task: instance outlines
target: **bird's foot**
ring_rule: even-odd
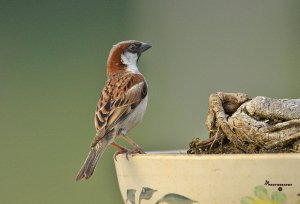
[[[117,158],[116,157],[121,154],[124,154],[125,152],[127,161],[128,159],[128,154],[131,152],[129,150],[124,148],[124,149],[121,150],[116,152],[114,155],[115,162],[116,160],[117,162]]]
[[[114,155],[114,158],[117,162],[117,158],[116,157],[121,154],[125,154],[124,153],[126,154],[126,159],[129,160],[128,155],[130,154],[131,156],[135,156],[137,154],[145,154],[145,153],[141,148],[137,148],[133,150],[129,150],[124,148],[124,149],[121,150],[116,152]]]
[[[143,151],[145,150],[143,150],[139,147],[137,148],[136,148],[132,150],[131,150],[127,153],[126,157],[127,159],[128,161],[128,159],[127,155],[129,154],[133,157],[138,154],[147,154]]]
[[[137,154],[145,154],[145,152],[139,147],[135,149],[130,152],[130,153],[134,155]]]

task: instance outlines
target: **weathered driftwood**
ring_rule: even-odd
[[[224,93],[218,92],[211,95],[209,99],[210,106],[206,121],[206,125],[209,131],[209,139],[205,140],[195,139],[190,143],[190,148],[187,153],[242,153],[277,152],[300,152],[300,99],[274,99],[261,96],[250,99],[246,94],[240,93]]]

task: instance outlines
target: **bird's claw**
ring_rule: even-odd
[[[132,152],[131,150],[131,154],[135,155],[136,154],[145,154],[145,153],[141,148],[138,148],[134,149]]]
[[[129,160],[128,156],[129,154],[133,156],[135,156],[137,154],[145,154],[145,153],[141,148],[137,148],[133,150],[128,150],[126,149],[118,151],[114,154],[114,158],[116,162],[117,160],[117,156],[120,154],[124,154],[125,152],[126,156],[126,159]]]
[[[114,158],[116,162],[117,161],[117,157],[118,155],[126,153],[126,157],[128,161],[128,158],[129,150],[125,149],[122,150],[118,151],[114,154]]]

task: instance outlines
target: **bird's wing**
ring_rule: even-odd
[[[132,111],[141,101],[147,94],[147,86],[142,75],[140,74],[133,74],[129,73],[120,77],[114,77],[108,80],[105,86],[102,91],[102,94],[98,102],[95,114],[95,125],[97,132],[96,136],[92,142],[92,147],[96,145],[99,140],[108,132],[112,130],[118,123],[129,115]]]

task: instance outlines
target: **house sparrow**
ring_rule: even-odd
[[[91,144],[91,149],[87,157],[76,178],[76,181],[90,178],[92,175],[99,159],[109,144],[113,145],[119,149],[115,156],[122,153],[144,153],[144,151],[132,140],[126,134],[139,123],[142,119],[146,109],[148,96],[147,91],[147,85],[143,75],[138,71],[137,62],[142,53],[152,47],[145,43],[133,40],[120,42],[113,46],[108,57],[107,64],[107,81],[103,89],[95,111],[95,121],[96,135]],[[133,152],[114,142],[117,136],[122,138],[134,147]]]

